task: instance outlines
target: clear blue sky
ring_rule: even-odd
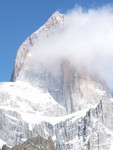
[[[53,13],[56,11],[59,11],[63,13],[70,9],[71,9],[77,4],[87,9],[91,7],[98,7],[106,4],[113,3],[113,0],[0,0],[0,81],[8,81],[10,80],[13,69],[15,57],[17,52],[18,48],[25,39],[29,36],[42,25],[44,24],[51,15]]]

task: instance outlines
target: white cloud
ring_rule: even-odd
[[[75,9],[68,12],[65,17],[64,28],[63,30],[52,35],[46,40],[43,40],[39,41],[37,45],[35,45],[34,49],[34,53],[32,52],[36,57],[36,59],[38,55],[38,60],[41,59],[46,60],[51,58],[52,59],[63,57],[67,57],[81,64],[84,63],[89,69],[90,67],[90,71],[94,71],[94,70],[100,73],[102,77],[106,80],[110,89],[113,89],[113,8],[106,6],[108,7],[104,7],[97,9],[90,9],[86,11],[84,11],[81,7],[75,8]]]

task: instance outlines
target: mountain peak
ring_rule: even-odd
[[[50,33],[56,32],[57,28],[59,30],[61,29],[64,22],[64,20],[65,16],[62,14],[58,12],[55,12],[48,20],[43,26],[36,31],[29,37],[25,40],[19,48],[17,54],[15,62],[15,65],[11,80],[13,81],[17,80],[18,77],[20,73],[21,72],[24,65],[27,57],[29,53],[32,49],[32,46],[36,43],[38,43],[38,39],[41,37],[44,37],[45,35],[45,38],[49,36],[49,32]]]
[[[60,12],[56,12],[49,18],[48,23],[50,21],[54,21],[54,23],[58,23],[64,20],[64,14],[58,13]]]
[[[84,149],[91,150],[111,150],[110,146],[113,140],[113,101],[109,90],[103,79],[95,69],[92,73],[85,64],[83,60],[78,63],[77,58],[73,60],[73,56],[65,55],[67,48],[62,46],[62,40],[66,37],[70,38],[71,41],[73,39],[66,33],[64,38],[60,38],[67,28],[64,15],[56,11],[43,26],[26,39],[20,47],[17,54],[13,76],[12,80],[17,82],[3,83],[0,84],[0,147],[5,143],[12,146],[22,143],[22,145],[11,148],[11,150],[21,150],[25,149],[30,150],[40,149],[49,150],[49,148],[53,150],[55,145],[55,150],[80,150]],[[56,56],[58,48],[64,54]],[[74,48],[77,52],[78,50],[75,42]],[[6,145],[1,150],[9,149]],[[64,46],[67,41],[67,46],[71,43],[66,40]],[[74,34],[76,38],[78,38],[77,34]],[[29,139],[25,143],[25,139]],[[72,46],[68,48],[71,50]],[[53,138],[51,140],[47,137]],[[57,42],[58,39],[59,45]]]
[[[59,21],[63,19],[64,19],[64,14],[60,13],[58,11],[54,13],[51,17],[51,18],[56,20]]]
[[[87,70],[88,70],[82,63],[81,65],[75,64],[71,58],[66,58],[68,59],[62,57],[57,59],[57,58],[52,57],[50,60],[48,57],[46,62],[43,58],[44,53],[46,53],[45,50],[42,54],[42,59],[40,54],[43,49],[43,44],[49,51],[49,47],[50,49],[52,42],[48,47],[48,43],[50,37],[51,38],[53,34],[60,33],[65,26],[65,22],[64,21],[65,17],[64,15],[59,13],[60,12],[55,12],[42,27],[30,36],[20,47],[17,54],[14,72],[13,77],[13,81],[22,81],[27,82],[36,87],[38,87],[45,91],[48,91],[53,98],[62,106],[65,108],[68,113],[71,113],[81,109],[89,104],[95,104],[101,99],[99,98],[98,97],[98,91],[102,90],[106,91],[108,96],[110,95],[107,87],[103,81],[98,75],[98,74],[94,72],[92,76]],[[93,97],[93,100],[90,99],[90,97]],[[82,99],[83,101],[81,105],[81,103]],[[54,47],[53,45],[53,49],[54,51]],[[31,57],[28,56],[33,56]],[[78,105],[75,104],[77,103]]]
[[[43,29],[49,29],[54,26],[59,25],[64,23],[64,16],[65,18],[64,14],[58,13],[60,12],[55,12],[48,20],[44,25],[45,26],[41,26],[45,28]]]

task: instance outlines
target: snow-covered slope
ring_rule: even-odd
[[[21,143],[29,138],[34,137],[39,135],[47,139],[49,136],[53,139],[56,149],[57,150],[108,150],[112,147],[113,133],[113,101],[109,90],[106,84],[102,78],[96,73],[90,74],[86,68],[82,64],[78,66],[78,65],[73,64],[73,60],[62,57],[54,59],[50,58],[46,60],[40,59],[41,55],[38,57],[34,57],[40,49],[40,44],[42,48],[43,47],[42,43],[49,41],[49,37],[53,36],[56,32],[58,33],[62,32],[65,27],[64,20],[65,20],[65,16],[59,13],[55,13],[47,22],[44,26],[43,26],[37,31],[32,34],[20,47],[18,51],[15,63],[14,71],[12,77],[13,82],[5,83],[0,83],[0,134],[1,146],[5,141],[9,146],[13,146]]]
[[[30,131],[32,129],[32,125],[37,122],[37,123],[41,121],[37,119],[42,116],[44,118],[43,116],[55,116],[55,117],[59,116],[66,115],[66,109],[61,106],[53,99],[49,93],[46,93],[37,88],[32,87],[32,86],[27,83],[23,82],[18,82],[12,83],[14,82],[10,82],[8,83],[0,83],[0,137],[10,145],[14,145],[18,143],[18,139],[20,142],[22,139],[20,139],[21,136],[24,131],[22,130],[26,130],[26,126]],[[1,145],[4,144],[2,141]],[[24,136],[27,138],[29,137]],[[24,125],[25,123],[25,127]],[[18,138],[19,135],[19,139]]]
[[[20,112],[25,112],[36,113],[36,112],[42,115],[53,116],[58,116],[66,114],[65,108],[61,107],[51,96],[50,94],[46,92],[46,93],[37,88],[32,87],[32,86],[27,83],[23,82],[18,82],[12,83],[14,82],[11,82],[7,83],[1,83],[0,86],[0,108],[3,108],[7,110],[9,109],[9,110],[13,108],[14,109]]]
[[[33,103],[28,104],[30,103],[28,101],[21,97],[15,101],[11,98],[10,100],[8,97],[8,93],[4,94],[4,98],[2,99],[2,103],[3,103],[0,108],[0,120],[1,124],[0,129],[0,134],[1,140],[6,142],[9,146],[13,146],[17,144],[23,143],[26,139],[40,135],[45,138],[47,138],[51,136],[55,144],[56,149],[59,150],[76,150],[74,149],[81,150],[89,150],[87,149],[94,150],[108,150],[111,146],[113,138],[113,118],[112,114],[113,108],[113,100],[107,98],[105,93],[103,92],[100,94],[104,97],[100,101],[100,102],[95,105],[91,105],[85,109],[76,112],[69,115],[66,115],[62,113],[64,109],[59,107],[62,111],[61,112],[64,116],[54,117],[45,115],[40,113],[36,104],[35,106],[37,107],[33,107]],[[5,85],[5,89],[7,87],[8,91],[11,87],[8,87],[9,85]],[[14,95],[10,95],[10,97],[16,95],[18,95],[14,93]],[[56,109],[54,109],[54,111],[59,111]],[[10,84],[10,86],[12,86],[12,84]],[[16,92],[18,91],[16,88]],[[51,105],[52,107],[52,102]]]

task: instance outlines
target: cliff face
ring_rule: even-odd
[[[44,26],[43,26],[37,31],[32,34],[20,47],[17,54],[12,80],[14,82],[6,83],[0,83],[0,135],[1,141],[5,141],[8,145],[13,146],[23,143],[27,139],[38,136],[39,135],[45,138],[51,137],[54,142],[55,149],[58,150],[111,150],[111,145],[113,138],[113,100],[105,82],[97,73],[90,73],[87,68],[83,64],[77,65],[71,58],[63,57],[58,58],[56,57],[45,60],[40,58],[33,55],[35,49],[35,54],[40,54],[36,52],[40,50],[40,44],[48,42],[49,37],[50,37],[56,33],[62,32],[65,27],[64,20],[65,22],[65,16],[56,12],[47,22]],[[29,140],[23,144],[13,148],[27,148],[29,144],[35,143],[37,139]],[[47,141],[42,138],[40,142],[42,142],[44,146]],[[36,149],[36,144],[33,145],[34,150]]]
[[[15,63],[15,66],[12,78],[12,81],[24,81],[29,83],[40,88],[45,91],[49,92],[54,99],[62,106],[66,108],[67,113],[71,113],[86,107],[90,104],[95,104],[99,102],[100,98],[98,95],[98,91],[101,90],[106,90],[108,94],[108,97],[110,97],[110,93],[104,81],[100,78],[96,72],[92,76],[84,65],[84,64],[77,65],[71,58],[59,57],[61,58],[53,58],[47,59],[47,61],[44,60],[38,56],[38,52],[40,49],[40,45],[42,45],[42,43],[46,44],[52,36],[58,32],[62,32],[65,27],[65,16],[59,13],[55,13],[39,30],[35,32],[28,38],[26,40],[20,47],[18,51]],[[33,55],[34,48],[35,50],[35,55],[37,55],[37,57],[31,55]]]
[[[28,58],[29,60],[30,52],[31,52],[34,45],[40,41],[41,38],[41,41],[43,36],[43,40],[48,38],[51,34],[55,34],[53,33],[62,29],[59,28],[62,28],[64,20],[64,15],[61,14],[57,12],[56,13],[52,15],[50,19],[38,30],[35,32],[29,37],[25,40],[19,48],[15,62],[14,70],[12,75],[12,79],[10,80],[15,81],[21,78],[22,74],[21,73],[24,68],[25,70],[25,66],[28,65],[27,62]]]

